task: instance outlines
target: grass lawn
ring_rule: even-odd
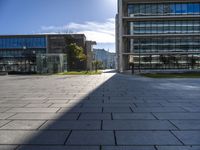
[[[200,78],[200,73],[153,73],[155,74],[151,73],[146,73],[148,74],[141,74],[141,76],[153,78]]]
[[[97,75],[102,73],[102,71],[96,71],[98,72],[94,71],[79,71],[81,72],[75,71],[71,71],[67,72],[59,73],[56,75]]]

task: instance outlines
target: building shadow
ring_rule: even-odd
[[[113,101],[112,97],[123,96],[121,93],[116,92],[116,88],[118,92],[120,87],[119,88],[118,80],[121,75],[113,74],[110,78],[96,88],[95,88],[89,93],[83,97],[79,99],[74,100],[73,105],[68,105],[72,107],[59,106],[62,108],[55,114],[56,117],[51,118],[48,120],[35,132],[29,135],[30,136],[24,135],[27,137],[22,142],[17,149],[18,150],[64,150],[62,149],[69,150],[90,150],[91,146],[96,146],[95,148],[99,149],[104,142],[108,144],[105,145],[115,145],[114,136],[114,131],[111,131],[112,139],[109,144],[109,140],[106,138],[100,140],[98,145],[98,139],[103,137],[102,133],[95,135],[95,132],[103,131],[102,127],[104,119],[112,119],[112,112],[115,107],[110,101]],[[113,70],[105,73],[111,73],[116,72]],[[84,134],[88,133],[88,137],[86,134],[83,140]],[[121,106],[117,104],[116,111],[118,106]],[[89,143],[90,146],[88,147],[87,143]],[[93,137],[95,139],[89,139]],[[94,141],[97,140],[97,143]]]

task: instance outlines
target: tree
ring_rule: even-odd
[[[103,64],[103,62],[96,60],[92,62],[92,63],[94,67],[96,72],[97,72],[98,69],[102,68]]]
[[[68,45],[67,48],[67,54],[68,60],[67,58],[68,64],[68,69],[71,70],[76,69],[80,69],[79,67],[79,63],[85,61],[87,59],[85,54],[83,52],[83,48],[79,46],[75,43],[72,43]]]

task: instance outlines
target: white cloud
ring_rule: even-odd
[[[95,41],[99,43],[115,43],[115,19],[113,18],[109,18],[111,19],[108,19],[104,22],[86,22],[82,24],[72,22],[66,25],[60,26],[45,26],[41,27],[42,32],[49,33],[57,33],[55,32],[64,33],[82,33],[86,35],[87,39],[87,40],[91,40]]]

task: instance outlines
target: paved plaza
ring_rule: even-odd
[[[200,79],[153,79],[134,76],[136,77],[108,72],[101,75],[87,76],[0,76],[0,150],[200,150]]]

